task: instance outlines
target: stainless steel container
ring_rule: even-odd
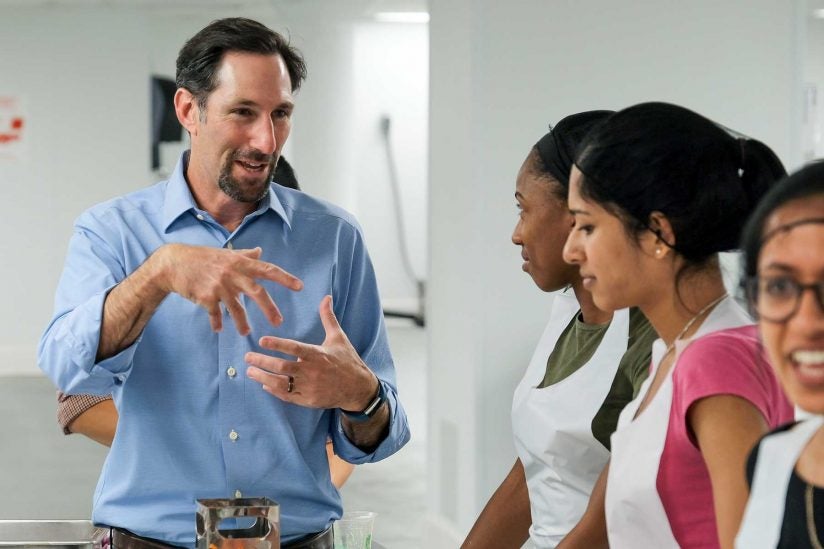
[[[197,500],[196,528],[197,549],[280,549],[279,505],[268,498],[240,498],[238,499],[207,499]],[[254,522],[251,526],[240,529],[226,529],[220,524],[227,518],[255,518]]]
[[[0,549],[92,549],[99,548],[100,540],[99,529],[95,528],[91,521],[77,520],[0,520]]]

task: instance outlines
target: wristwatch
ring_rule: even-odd
[[[378,390],[376,395],[362,411],[357,412],[341,409],[341,411],[349,420],[356,422],[365,422],[372,418],[380,408],[382,403],[386,400],[386,395],[384,387],[381,381],[378,379]]]

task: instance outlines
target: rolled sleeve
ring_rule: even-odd
[[[96,405],[106,401],[111,400],[111,396],[90,395],[86,394],[76,395],[68,395],[58,391],[58,396],[57,415],[58,423],[62,429],[63,433],[67,435],[72,433],[68,426],[82,414]]]
[[[104,239],[96,232],[81,224],[82,215],[77,224],[70,243],[65,266],[58,287],[55,299],[55,315],[41,338],[38,350],[38,364],[59,389],[67,394],[86,393],[101,395],[111,393],[113,385],[118,384],[125,380],[131,367],[135,351],[140,339],[117,354],[100,362],[96,362],[104,305],[109,292],[125,277],[123,267]]]
[[[343,429],[342,420],[343,413],[339,410],[335,410],[335,430],[332,436],[333,444],[337,455],[349,463],[358,464],[374,462],[382,460],[398,451],[410,440],[411,434],[408,427],[407,419],[397,397],[394,387],[384,381],[380,381],[384,388],[386,396],[386,402],[389,408],[389,427],[387,435],[372,452],[365,452],[350,441]]]

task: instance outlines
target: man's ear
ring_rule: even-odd
[[[190,91],[184,88],[178,88],[174,97],[174,104],[176,115],[181,125],[188,131],[190,135],[196,135],[197,131],[200,114],[200,110],[195,97]]]

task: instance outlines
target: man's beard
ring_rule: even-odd
[[[218,186],[226,195],[236,201],[246,203],[257,203],[268,194],[272,177],[278,157],[274,155],[267,155],[253,150],[251,151],[236,151],[229,157],[221,168],[218,180]],[[232,176],[232,171],[235,161],[243,161],[257,163],[268,163],[268,166],[261,171],[259,185],[250,186],[239,181]]]

